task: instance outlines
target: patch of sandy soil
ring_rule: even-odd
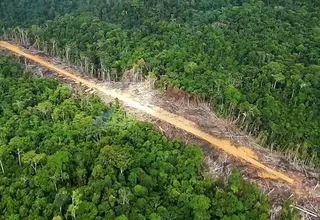
[[[48,69],[54,72],[59,79],[69,85],[75,84],[70,88],[84,87],[83,92],[92,94],[96,93],[107,102],[115,98],[120,100],[128,113],[135,118],[153,123],[154,128],[170,138],[181,137],[186,143],[199,145],[204,153],[205,157],[204,163],[206,166],[203,175],[214,177],[219,176],[227,177],[233,167],[237,167],[248,180],[256,182],[270,197],[273,205],[272,218],[276,216],[283,200],[290,198],[296,201],[296,207],[304,207],[302,213],[307,216],[319,220],[320,196],[319,173],[307,167],[293,166],[281,155],[260,147],[253,138],[239,131],[233,123],[215,116],[206,103],[199,103],[187,102],[169,94],[161,94],[154,90],[150,82],[103,82],[88,78],[75,67],[70,68],[58,60],[50,58],[36,56],[36,51],[29,50],[24,52],[20,48],[6,42],[0,42],[0,46],[41,65],[31,65],[33,72],[38,72],[40,76],[52,74]]]

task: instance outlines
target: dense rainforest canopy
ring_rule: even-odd
[[[7,57],[0,56],[0,219],[16,220],[21,219],[39,220],[44,219],[77,219],[90,220],[96,219],[121,220],[130,219],[135,220],[204,219],[237,219],[268,220],[270,213],[270,206],[267,196],[262,194],[254,185],[242,179],[238,171],[234,170],[229,177],[213,180],[204,177],[200,174],[203,157],[198,147],[184,144],[179,140],[171,141],[152,129],[152,125],[127,118],[116,102],[106,106],[96,97],[82,97],[70,91],[53,79],[40,79],[23,72],[17,64]],[[282,219],[293,219],[294,213],[289,206],[282,213]]]
[[[133,68],[138,79],[149,76],[156,77],[158,86],[164,89],[168,86],[175,86],[211,103],[213,110],[221,115],[236,120],[240,128],[256,136],[264,145],[281,150],[291,150],[297,156],[320,166],[320,1],[300,0],[99,0],[1,0],[0,5],[0,26],[1,36],[35,48],[79,66],[87,73],[102,80],[121,80],[123,71]],[[24,73],[17,64],[7,57],[0,56],[0,219],[85,219],[153,219],[267,219],[271,216],[269,200],[253,185],[243,180],[238,171],[234,171],[230,177],[212,180],[201,175],[203,156],[197,147],[183,144],[180,140],[169,140],[152,130],[152,125],[127,118],[116,102],[106,106],[96,97],[79,97],[53,79],[38,79]],[[281,219],[295,219],[295,213],[287,203],[281,215]]]
[[[210,102],[214,111],[236,120],[241,128],[259,138],[263,144],[282,150],[288,149],[303,158],[319,165],[320,145],[320,119],[320,1],[300,0],[222,0],[218,1],[206,0],[147,0],[82,0],[19,1],[5,0],[1,3],[0,24],[2,20],[4,36],[13,38],[25,44],[30,44],[55,56],[59,56],[84,68],[83,69],[101,79],[120,80],[122,72],[126,69],[134,67],[141,76],[151,75],[157,77],[159,86],[165,87],[169,84],[189,92]],[[145,61],[142,66],[136,63],[141,58]]]

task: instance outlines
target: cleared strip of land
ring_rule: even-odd
[[[218,148],[235,157],[250,163],[253,167],[257,168],[263,177],[281,180],[295,186],[295,181],[291,178],[283,173],[277,171],[259,162],[255,156],[245,152],[250,152],[250,149],[247,151],[242,148],[238,148],[232,144],[229,140],[216,138],[209,134],[201,130],[194,125],[194,123],[180,116],[176,115],[156,106],[150,105],[146,106],[136,101],[132,95],[128,94],[120,94],[110,89],[105,88],[101,85],[97,84],[73,74],[54,65],[37,56],[26,53],[16,46],[4,41],[0,41],[0,47],[1,47],[26,58],[41,65],[42,66],[51,70],[64,77],[75,82],[80,83],[88,87],[96,90],[105,95],[107,95],[118,99],[128,106],[139,110],[161,120],[202,139],[209,143],[214,147]]]

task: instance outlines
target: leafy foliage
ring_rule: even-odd
[[[300,213],[295,209],[291,207],[292,202],[290,201],[286,201],[284,204],[284,205],[281,211],[281,217],[280,215],[281,220],[285,220],[290,219],[297,220],[301,218]]]
[[[57,16],[66,14],[71,12],[78,7],[80,1],[51,0],[45,0],[47,1],[39,0],[2,0],[0,4],[0,20],[2,20],[3,26],[21,25],[34,24],[42,22],[46,20],[55,18]]]
[[[319,164],[320,146],[319,131],[320,125],[319,115],[320,43],[320,7],[318,1],[271,1],[233,0],[227,1],[192,0],[184,1],[173,0],[167,1],[118,0],[114,1],[88,0],[90,1],[68,1],[64,4],[77,4],[72,9],[73,13],[55,19],[38,26],[33,26],[25,31],[18,28],[11,30],[12,37],[27,42],[26,37],[33,44],[52,55],[61,57],[82,67],[87,72],[101,79],[119,80],[126,69],[134,68],[137,79],[150,75],[156,75],[160,83],[170,84],[211,102],[214,110],[222,115],[236,120],[241,128],[258,137],[265,145],[274,146],[281,150],[289,149],[302,158]],[[62,5],[52,4],[59,13]],[[10,9],[5,14],[14,11]],[[49,14],[46,18],[52,18]],[[143,58],[144,62],[139,62]]]
[[[76,94],[72,94],[63,86],[53,79],[36,79],[25,73],[7,57],[0,56],[0,160],[3,167],[0,176],[0,219],[122,219],[215,219],[219,218],[230,219],[269,219],[269,203],[267,197],[251,184],[243,180],[238,171],[234,171],[226,185],[220,180],[204,179],[200,174],[202,159],[201,151],[195,146],[185,145],[179,140],[171,141],[153,130],[150,124],[127,118],[122,110],[113,104],[106,106],[96,97],[81,97]]]

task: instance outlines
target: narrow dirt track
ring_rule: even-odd
[[[22,56],[47,68],[66,78],[75,82],[80,83],[101,93],[118,99],[128,106],[139,110],[174,126],[198,137],[209,143],[214,147],[218,148],[235,157],[250,163],[254,167],[258,169],[262,177],[267,178],[281,180],[291,185],[295,188],[297,183],[292,178],[265,165],[259,162],[257,158],[251,153],[250,149],[243,148],[238,148],[235,146],[228,140],[216,138],[197,128],[194,123],[180,116],[176,115],[156,106],[150,105],[146,106],[133,99],[135,98],[129,94],[120,94],[110,89],[105,88],[101,85],[97,84],[57,67],[41,58],[24,52],[18,47],[9,43],[4,41],[0,41],[0,47]]]

